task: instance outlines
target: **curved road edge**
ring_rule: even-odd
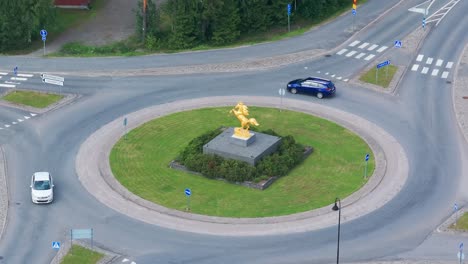
[[[7,168],[6,157],[2,146],[0,146],[0,242],[5,229],[6,229],[8,212],[9,202],[8,195],[7,172]]]
[[[75,164],[78,177],[85,188],[99,201],[109,207],[121,213],[144,222],[167,228],[183,231],[214,235],[243,236],[271,235],[310,231],[336,225],[336,214],[328,206],[307,212],[287,216],[260,218],[229,218],[205,216],[187,213],[163,207],[142,199],[127,190],[113,177],[109,164],[109,155],[113,146],[123,135],[122,122],[123,116],[102,127],[85,140],[78,152]],[[342,201],[343,207],[342,215],[343,222],[349,221],[370,213],[374,210],[381,207],[389,201],[401,190],[407,179],[409,170],[406,154],[400,144],[390,135],[381,128],[363,118],[329,107],[309,102],[289,99],[283,100],[284,108],[311,114],[330,120],[355,132],[370,144],[376,158],[376,168],[374,174],[364,187]],[[225,97],[212,97],[178,101],[146,108],[126,115],[129,121],[129,130],[153,119],[173,113],[193,109],[218,106],[228,106],[238,101],[242,101],[251,105],[271,107],[279,107],[274,103],[278,98],[267,97],[227,96]]]

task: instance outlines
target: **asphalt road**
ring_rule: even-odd
[[[363,30],[356,34],[350,31],[351,14],[347,14],[300,37],[277,42],[233,49],[128,58],[59,59],[24,57],[2,57],[2,71],[18,64],[24,72],[67,72],[66,86],[63,91],[82,95],[70,104],[0,131],[0,141],[7,157],[10,200],[7,228],[0,242],[0,263],[49,263],[56,253],[51,247],[51,241],[66,241],[70,228],[94,228],[96,244],[132,258],[139,263],[334,263],[336,251],[336,227],[292,235],[249,237],[234,237],[212,236],[176,231],[146,224],[105,207],[86,191],[77,179],[75,169],[75,157],[81,143],[98,128],[128,113],[153,105],[185,99],[226,95],[250,95],[275,96],[288,80],[307,75],[336,74],[350,79],[368,65],[391,56],[393,40],[399,39],[420,26],[420,14],[408,13],[407,8],[417,5],[418,1],[371,1],[357,10],[361,16],[356,22],[356,27]],[[461,187],[466,148],[455,121],[452,105],[451,85],[446,82],[453,78],[453,69],[447,79],[430,75],[437,60],[456,62],[467,40],[468,19],[463,12],[468,9],[468,1],[461,1],[437,27],[428,27],[429,32],[417,54],[412,54],[408,68],[394,94],[374,92],[353,82],[336,81],[339,91],[335,98],[320,100],[312,97],[296,95],[294,99],[317,102],[363,117],[383,128],[400,142],[408,156],[410,168],[409,179],[401,192],[383,207],[370,214],[341,226],[341,261],[346,262],[401,258],[455,260],[457,244],[463,237],[433,233],[437,226],[449,216],[454,202],[465,203],[468,197]],[[111,76],[112,71],[244,61],[304,51],[312,49],[333,50],[328,57],[323,56],[279,68],[213,74],[144,76],[134,74]],[[42,206],[30,204],[29,175],[38,170],[49,170],[55,178],[56,196],[53,204]],[[376,56],[369,60],[347,57],[354,41],[360,41],[356,48],[365,43],[388,47],[384,52],[371,52]],[[30,112],[1,106],[0,118],[3,125]],[[48,89],[35,77],[20,87],[41,90]],[[103,72],[102,76],[89,78],[91,72]],[[427,75],[420,72],[423,66],[431,67]],[[409,70],[416,63],[421,64],[418,71]],[[370,22],[388,10],[375,24]],[[424,61],[416,62],[419,54],[424,54]],[[430,66],[426,61],[427,57],[435,58]],[[342,49],[349,49],[342,55],[336,54]]]

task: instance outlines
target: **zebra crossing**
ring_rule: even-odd
[[[411,68],[411,71],[416,72],[420,71],[420,73],[424,75],[428,75],[436,77],[439,77],[443,79],[447,79],[453,66],[453,61],[448,61],[446,62],[442,59],[430,57],[422,54],[418,54],[414,63]],[[439,75],[440,72],[440,77]]]
[[[12,73],[10,77],[10,73],[4,72],[0,72],[0,87],[7,88],[16,88],[16,85],[18,85],[22,82],[26,81],[34,76],[33,74],[23,74],[17,73],[16,75]]]
[[[28,120],[38,115],[35,113],[25,113],[15,119],[11,120],[8,122],[0,121],[0,130],[11,128],[15,125],[19,124]]]
[[[381,53],[388,49],[390,47],[382,45],[372,44],[368,42],[362,42],[358,40],[356,40],[351,43],[345,48],[342,49],[335,54],[340,55],[342,55],[348,57],[352,57],[356,59],[362,59],[366,61],[369,61],[375,57],[376,57],[376,53]]]

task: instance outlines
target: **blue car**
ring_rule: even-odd
[[[303,79],[298,79],[291,81],[287,84],[287,90],[293,94],[300,93],[304,93],[316,95],[320,99],[326,96],[330,96],[334,94],[336,90],[334,83],[331,81],[326,79],[315,77],[310,77]]]

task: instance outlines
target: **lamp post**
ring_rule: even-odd
[[[338,230],[337,247],[337,254],[336,263],[339,264],[339,257],[340,239],[340,229],[341,211],[341,201],[338,197],[337,199],[336,197],[334,206],[332,208],[333,211],[338,211],[339,215],[338,218]]]

